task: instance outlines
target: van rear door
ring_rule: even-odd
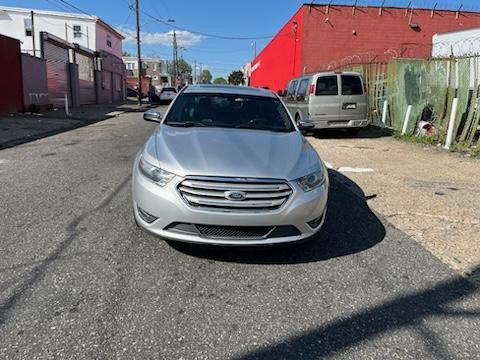
[[[338,79],[338,74],[333,74],[329,75],[319,75],[315,84],[315,92],[310,95],[309,106],[310,118],[314,121],[337,121],[339,116],[340,106],[340,101]]]
[[[341,82],[341,101],[339,121],[363,120],[367,119],[367,112],[368,106],[367,95],[365,91],[361,77],[355,74],[340,74]]]

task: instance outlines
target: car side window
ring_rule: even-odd
[[[336,74],[331,76],[323,76],[318,78],[317,81],[316,85],[315,96],[321,96],[338,95],[338,83]]]
[[[287,92],[287,99],[292,100],[294,100],[295,93],[298,81],[299,80],[294,80],[296,81],[292,81],[289,86]]]
[[[309,79],[304,79],[300,81],[297,92],[296,96],[296,100],[299,101],[305,101],[305,100],[307,93],[309,81]]]
[[[355,75],[343,75],[341,76],[342,82],[342,95],[363,95],[363,88],[361,80],[359,76]]]

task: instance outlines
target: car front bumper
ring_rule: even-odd
[[[309,192],[305,192],[299,188],[297,184],[290,183],[293,192],[287,202],[278,209],[269,211],[245,212],[225,211],[197,208],[189,206],[177,190],[177,186],[183,179],[179,177],[175,178],[164,187],[158,187],[138,171],[138,156],[134,166],[132,182],[132,191],[134,214],[137,224],[151,233],[165,239],[185,242],[216,245],[248,246],[268,245],[292,242],[308,239],[317,233],[323,225],[326,212],[328,192],[328,178],[321,187]],[[191,228],[198,226],[211,226],[223,228],[238,229],[258,227],[268,227],[272,230],[265,236],[243,238],[238,236],[232,237],[212,236],[190,231],[179,231],[175,230],[175,224],[185,224]],[[149,214],[158,219],[150,223],[144,220],[139,211]],[[313,229],[308,223],[315,219],[319,220]],[[293,228],[299,230],[294,234],[282,230]],[[272,234],[271,238],[268,234]]]
[[[368,126],[370,123],[369,119],[354,120],[336,121],[316,120],[312,118],[311,120],[314,124],[315,125],[315,129],[333,129],[338,128],[336,129],[351,128],[360,128]]]

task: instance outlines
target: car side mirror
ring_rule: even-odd
[[[315,123],[309,120],[300,120],[297,125],[302,133],[307,133],[305,132],[313,131],[315,128]]]
[[[159,111],[153,109],[146,111],[143,115],[143,119],[147,121],[151,121],[160,123],[161,119],[162,119],[162,115]]]

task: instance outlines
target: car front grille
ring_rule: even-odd
[[[243,238],[247,239],[250,238],[254,239],[266,237],[268,233],[272,232],[273,227],[264,226],[248,227],[221,226],[211,225],[195,225],[200,234],[206,237],[211,238]]]
[[[292,193],[292,190],[286,182],[271,180],[249,179],[223,178],[187,178],[179,184],[178,189],[182,197],[190,206],[215,210],[226,211],[266,211],[278,209],[286,202]],[[236,199],[235,195],[240,196],[242,199]]]
[[[196,224],[174,222],[167,226],[164,230],[189,235],[198,236],[211,239],[238,240],[250,240],[274,238],[289,237],[301,235],[301,232],[294,226],[289,225],[269,226],[228,226],[218,225]]]

